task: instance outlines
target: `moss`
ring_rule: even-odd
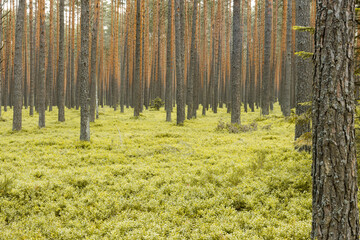
[[[0,239],[212,239],[308,239],[311,227],[311,155],[294,151],[294,124],[281,117],[280,107],[276,106],[271,116],[261,117],[259,112],[242,114],[242,126],[248,126],[236,134],[225,131],[214,131],[220,120],[230,123],[230,116],[225,109],[220,109],[218,114],[209,113],[194,120],[186,121],[182,127],[165,121],[165,111],[145,111],[140,119],[132,119],[133,110],[126,110],[124,115],[109,108],[99,109],[101,118],[91,125],[91,143],[79,142],[79,113],[74,110],[66,110],[66,122],[58,123],[56,111],[46,113],[46,129],[37,129],[37,117],[28,117],[28,112],[24,112],[23,131],[11,133],[11,111],[3,113],[4,122],[0,122]]]

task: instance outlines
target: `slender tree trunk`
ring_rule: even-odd
[[[185,111],[184,94],[183,90],[184,90],[184,77],[183,67],[184,53],[183,49],[184,39],[184,0],[175,0],[175,17],[176,39],[176,72],[177,86],[176,90],[177,114],[177,124],[180,125],[184,123],[185,117]]]
[[[39,82],[38,86],[39,90],[39,97],[38,95],[39,101],[38,100],[39,123],[38,125],[40,129],[41,128],[45,127],[45,100],[46,102],[45,95],[45,50],[46,46],[45,45],[45,2],[44,0],[40,0],[39,8],[40,20],[40,37],[39,56],[39,70],[40,68],[39,75]]]
[[[15,48],[14,71],[14,98],[13,123],[13,131],[18,131],[22,129],[22,75],[23,77],[22,70],[23,61],[22,56],[22,46],[23,42],[24,24],[24,19],[26,0],[19,0],[19,4],[18,9],[16,21],[15,44]]]
[[[141,90],[140,81],[141,71],[140,73],[141,67],[141,2],[140,0],[136,0],[136,5],[137,3],[136,10],[136,45],[135,56],[136,66],[134,80],[134,94],[135,92],[134,101],[134,116],[137,117],[140,115],[141,107]]]
[[[89,89],[88,85],[89,73],[89,13],[90,11],[89,0],[82,0],[81,3],[81,45],[80,68],[80,96],[81,118],[80,141],[90,141],[90,123],[89,119],[90,115],[89,102]]]
[[[272,24],[272,0],[265,0],[265,31],[264,54],[264,63],[263,70],[262,83],[261,102],[262,114],[265,115],[269,115],[269,109],[270,103],[269,92],[271,77],[270,79],[271,74],[270,70],[271,70],[270,66],[271,62],[270,60],[271,56],[271,38],[272,32],[271,34]]]
[[[240,0],[234,0],[233,11],[233,41],[232,56],[231,87],[231,123],[238,124],[242,123],[240,119],[241,109],[240,86],[241,78],[241,69],[240,71],[241,65],[241,48],[242,50],[241,44],[240,9]]]
[[[187,119],[190,119],[194,117],[194,109],[193,104],[194,104],[193,100],[194,88],[194,83],[196,80],[195,78],[196,74],[195,70],[196,64],[196,48],[197,50],[196,41],[196,31],[197,11],[197,0],[194,0],[193,10],[192,29],[191,41],[190,70],[189,77],[187,80],[187,96],[186,94],[187,100],[188,109],[187,114]]]
[[[52,98],[53,78],[53,2],[54,1],[50,0],[50,15],[49,38],[49,45],[48,56],[47,73],[47,77],[46,83],[47,81],[46,89],[47,87],[46,96],[46,107],[49,106],[49,111],[52,111]]]
[[[92,40],[91,45],[92,43],[91,52],[91,73],[90,100],[90,122],[94,122],[95,120],[96,101],[97,101],[96,97],[97,85],[98,80],[96,76],[97,58],[97,46],[98,32],[99,20],[100,2],[101,1],[97,0],[95,2],[95,16],[93,24],[92,33]]]
[[[287,8],[287,17],[286,38],[286,54],[284,83],[283,88],[284,86],[282,100],[283,112],[284,116],[290,116],[291,110],[291,91],[292,73],[291,75],[292,69],[292,40],[291,36],[292,32],[292,23],[292,2],[289,0],[286,2],[288,3]]]
[[[64,0],[60,0],[60,9],[59,7],[60,15],[60,21],[59,42],[59,59],[58,68],[57,79],[58,107],[58,121],[63,122],[65,121],[65,117],[64,106],[65,102],[64,95],[64,73],[65,69],[64,62],[64,55],[65,51],[64,42]]]
[[[166,121],[169,122],[171,121],[172,103],[172,89],[173,73],[172,56],[173,58],[172,49],[172,36],[173,10],[173,0],[168,0],[168,19],[167,40],[167,53],[166,80],[166,90],[165,95]]]
[[[296,85],[296,114],[301,115],[309,111],[309,107],[301,103],[311,102],[312,81],[313,71],[313,65],[310,59],[304,59],[297,55],[296,60],[297,69],[301,69],[296,74],[297,78]],[[296,1],[296,26],[310,26],[310,1],[306,0]],[[296,52],[311,52],[312,42],[310,33],[306,32],[296,31]],[[297,122],[295,128],[295,140],[304,134],[311,131],[310,125],[310,121],[308,122]],[[306,147],[299,150],[306,150],[311,151]]]
[[[313,179],[312,224],[311,239],[341,239],[352,240],[359,239],[359,215],[357,195],[357,165],[354,123],[355,117],[354,82],[354,62],[355,14],[355,0],[341,1],[317,0],[317,6],[315,44],[315,66],[313,96],[313,120],[313,158],[312,175]]]

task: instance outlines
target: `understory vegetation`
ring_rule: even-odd
[[[261,117],[259,112],[242,114],[242,126],[227,125],[231,116],[222,108],[218,114],[209,113],[202,117],[199,110],[198,119],[186,121],[184,126],[176,126],[175,122],[165,122],[165,111],[146,111],[138,118],[134,119],[132,110],[126,110],[125,115],[108,108],[100,109],[100,118],[91,124],[91,143],[79,142],[79,112],[75,110],[66,110],[67,122],[57,123],[57,110],[47,114],[46,128],[40,130],[37,126],[38,117],[28,117],[28,112],[23,111],[23,131],[11,132],[12,111],[4,112],[0,127],[0,239],[293,239],[309,239],[311,227],[311,154],[294,151],[294,124],[283,118],[278,105],[275,111],[268,117]]]

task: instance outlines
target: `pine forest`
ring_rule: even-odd
[[[360,1],[356,0],[0,0],[0,239],[212,239],[217,240],[236,239],[359,240],[358,175],[357,153],[360,149]]]

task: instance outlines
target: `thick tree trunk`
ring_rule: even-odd
[[[241,48],[242,50],[241,44],[242,38],[241,34],[240,19],[240,0],[234,0],[233,11],[233,39],[232,58],[232,62],[231,67],[232,65],[231,76],[231,123],[237,124],[241,123],[240,117],[241,111],[241,98],[240,94],[241,88],[240,90],[241,76]]]
[[[59,7],[60,15],[60,21],[59,42],[59,60],[58,64],[57,81],[57,91],[58,95],[57,99],[58,105],[58,121],[63,122],[65,121],[65,117],[64,106],[65,102],[64,95],[64,73],[65,69],[64,62],[64,55],[65,51],[64,42],[64,0],[60,0],[60,9]]]
[[[80,74],[79,78],[80,84],[80,112],[81,110],[80,139],[82,141],[90,141],[90,123],[89,119],[90,115],[89,102],[89,82],[88,84],[89,76],[89,10],[90,12],[89,0],[82,0],[81,3],[81,44],[80,69]]]
[[[312,224],[311,239],[339,239],[354,240],[359,238],[359,214],[357,196],[357,166],[354,124],[355,114],[354,85],[354,41],[356,24],[355,19],[355,0],[340,1],[324,0],[317,0],[317,9],[315,43],[315,66],[313,96],[313,160],[312,175],[313,179]]]
[[[296,74],[297,78],[296,85],[296,114],[301,115],[305,113],[309,110],[309,106],[304,105],[301,103],[310,102],[311,100],[312,83],[313,69],[313,65],[310,59],[304,59],[297,55],[296,60],[297,69],[301,69]],[[310,26],[310,1],[306,0],[296,1],[296,26]],[[312,44],[311,37],[312,37],[309,32],[296,31],[296,52],[311,52],[311,48]],[[304,134],[311,131],[310,126],[310,121],[308,122],[297,122],[295,128],[295,140]],[[300,149],[303,150],[309,150],[311,149],[305,148]]]
[[[23,42],[24,24],[24,19],[26,0],[19,0],[18,12],[17,13],[15,35],[15,48],[14,71],[14,100],[13,104],[14,108],[13,113],[13,131],[17,131],[21,130],[22,126],[22,75],[23,77],[22,70],[23,61],[22,56],[22,46]]]

